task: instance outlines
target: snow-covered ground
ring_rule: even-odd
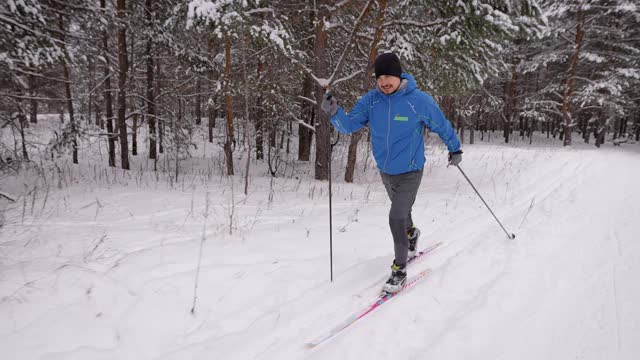
[[[356,184],[342,182],[344,153],[335,154],[333,193],[334,282],[329,281],[328,183],[313,180],[308,164],[291,162],[287,177],[269,178],[262,165],[252,165],[247,197],[242,174],[230,178],[220,175],[219,162],[208,155],[221,152],[216,146],[195,150],[194,159],[181,162],[185,170],[177,183],[143,169],[147,164],[139,159],[128,174],[104,167],[105,159],[76,166],[45,164],[47,179],[23,178],[28,184],[6,182],[4,190],[29,189],[15,204],[2,203],[5,226],[0,229],[0,353],[3,359],[582,359],[637,359],[640,355],[640,189],[640,150],[636,144],[600,148],[579,144],[569,148],[543,144],[506,146],[495,144],[466,145],[462,167],[509,231],[517,235],[510,241],[459,172],[446,166],[446,152],[434,139],[413,216],[422,233],[420,248],[442,241],[444,245],[410,268],[410,274],[431,267],[431,276],[317,348],[308,349],[303,345],[374,301],[392,262],[392,242],[387,225],[389,201],[370,160],[359,165]],[[191,313],[201,243],[202,249],[195,313]]]

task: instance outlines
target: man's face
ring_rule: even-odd
[[[380,89],[387,95],[391,94],[397,90],[400,85],[401,79],[398,77],[390,75],[382,75],[377,78],[377,83]]]

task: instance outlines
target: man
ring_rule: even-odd
[[[376,58],[374,65],[377,87],[360,98],[348,114],[338,104],[337,99],[327,91],[321,107],[330,117],[330,121],[339,132],[348,134],[356,131],[368,125],[370,129],[373,153],[385,187],[391,202],[391,208],[389,214],[389,224],[394,242],[395,259],[392,265],[392,273],[382,290],[393,293],[401,291],[407,280],[406,266],[408,259],[415,256],[420,232],[414,225],[411,216],[411,212],[421,180],[425,161],[424,150],[424,126],[438,134],[448,148],[450,165],[458,165],[461,161],[461,144],[451,124],[445,117],[431,96],[417,88],[414,78],[409,74],[403,73],[398,56],[393,53],[383,53]]]

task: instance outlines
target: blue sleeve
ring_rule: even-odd
[[[366,126],[369,121],[369,93],[367,93],[358,100],[350,112],[346,114],[340,105],[335,115],[331,116],[330,120],[332,124],[340,133],[349,134],[354,132]]]
[[[428,128],[433,132],[437,133],[447,147],[449,152],[455,152],[461,150],[461,143],[450,121],[445,116],[440,109],[431,96],[426,94],[426,115],[423,120]]]

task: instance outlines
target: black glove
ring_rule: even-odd
[[[464,153],[460,150],[459,150],[455,152],[449,152],[448,158],[449,164],[450,165],[457,166],[462,160],[462,153]]]
[[[338,102],[336,98],[331,95],[328,91],[325,95],[321,104],[321,108],[327,115],[332,116],[336,114],[338,107]]]

